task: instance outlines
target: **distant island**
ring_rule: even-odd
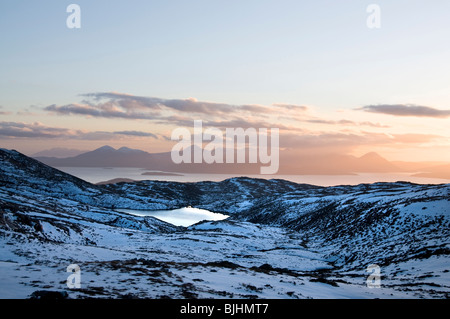
[[[113,179],[96,183],[96,185],[104,185],[122,183],[130,183],[137,182],[137,181],[132,179],[126,178],[115,178]],[[150,171],[141,174],[141,175],[150,176],[185,176],[182,174],[172,173],[168,172]]]

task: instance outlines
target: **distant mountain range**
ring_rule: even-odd
[[[38,152],[31,155],[33,157],[51,157],[62,158],[73,157],[81,154],[87,152],[86,150],[73,149],[69,148],[64,148],[56,147],[58,148],[54,148]]]
[[[55,153],[55,150],[43,151],[32,157],[46,164],[55,167],[134,167],[157,171],[181,173],[199,173],[212,174],[216,173],[231,174],[259,174],[261,163],[253,164],[208,164],[204,163],[198,164],[175,164],[171,159],[171,152],[151,153],[145,151],[123,147],[116,149],[110,146],[104,146],[97,149],[73,156],[62,158],[55,156],[42,156],[42,155]],[[336,154],[307,156],[294,156],[280,152],[280,164],[278,174],[323,175],[345,175],[361,173],[388,173],[411,172],[421,177],[442,178],[450,178],[450,164],[441,162],[391,162],[374,152],[368,153],[360,157],[349,155]]]

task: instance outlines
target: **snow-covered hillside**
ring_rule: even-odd
[[[93,185],[45,165],[14,151],[0,150],[0,298],[26,298],[39,295],[41,291],[57,291],[71,298],[103,297],[108,298],[130,297],[145,298],[392,298],[448,298],[450,291],[450,185],[418,185],[402,182],[352,186],[320,187],[279,180],[261,180],[242,177],[218,182],[184,183],[149,181],[103,185]],[[117,212],[117,208],[154,210],[178,208],[192,206],[232,216],[224,221],[202,222],[187,228],[174,226],[150,217],[139,217]],[[68,289],[66,267],[75,263],[81,267],[81,289]],[[381,288],[367,288],[367,266],[377,263],[381,273]]]

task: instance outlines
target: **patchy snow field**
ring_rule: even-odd
[[[449,298],[450,291],[450,185],[417,185],[405,182],[366,184],[354,186],[320,187],[277,180],[264,180],[237,178],[220,182],[181,183],[149,181],[106,185],[93,185],[51,168],[14,151],[0,150],[0,298],[30,298],[49,291],[70,298],[367,298]],[[127,215],[122,209],[160,210],[184,207],[189,205],[231,216],[225,220],[200,222],[188,227],[175,226],[152,217]],[[73,290],[67,286],[67,266],[77,264],[80,268],[81,287]],[[366,270],[371,263],[380,266],[380,288],[369,288],[366,281],[371,274]]]
[[[15,235],[1,239],[0,286],[0,298],[29,298],[33,292],[41,290],[66,291],[70,298],[87,298],[91,297],[110,298],[132,297],[141,298],[365,298],[415,297],[387,286],[382,289],[368,289],[365,282],[368,274],[364,273],[341,276],[333,275],[333,266],[321,253],[304,247],[298,235],[281,228],[255,225],[248,223],[221,221],[201,223],[187,230],[164,235],[152,234],[139,230],[129,230],[115,227],[98,229],[96,245],[83,245],[65,242],[58,243],[29,240],[25,237]],[[69,275],[65,269],[71,264],[78,264],[81,270],[81,289],[69,289],[66,282]]]

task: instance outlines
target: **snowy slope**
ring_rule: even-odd
[[[402,182],[351,186],[321,187],[294,183],[282,180],[261,180],[242,177],[219,182],[183,183],[148,181],[100,186],[91,184],[54,169],[14,151],[0,150],[0,298],[28,298],[36,291],[64,291],[72,298],[100,297],[105,298],[135,297],[142,298],[389,298],[448,298],[450,291],[450,185],[418,185]],[[150,217],[140,217],[118,212],[115,208],[134,209],[165,209],[185,207],[189,205],[231,215],[229,219],[222,221],[202,222],[187,228],[174,226]],[[68,289],[66,266],[77,263],[82,269],[82,289]],[[367,266],[377,264],[381,270],[381,288],[367,288]]]
[[[399,260],[403,260],[429,254],[445,255],[449,254],[450,236],[450,185],[417,185],[399,182],[397,183],[380,183],[369,185],[343,186],[311,191],[305,194],[295,192],[276,199],[260,203],[241,213],[238,219],[281,226],[304,232],[310,241],[320,246],[326,245],[332,248],[333,253],[338,251],[338,264],[346,268],[358,267],[362,261],[375,263],[382,265]]]

